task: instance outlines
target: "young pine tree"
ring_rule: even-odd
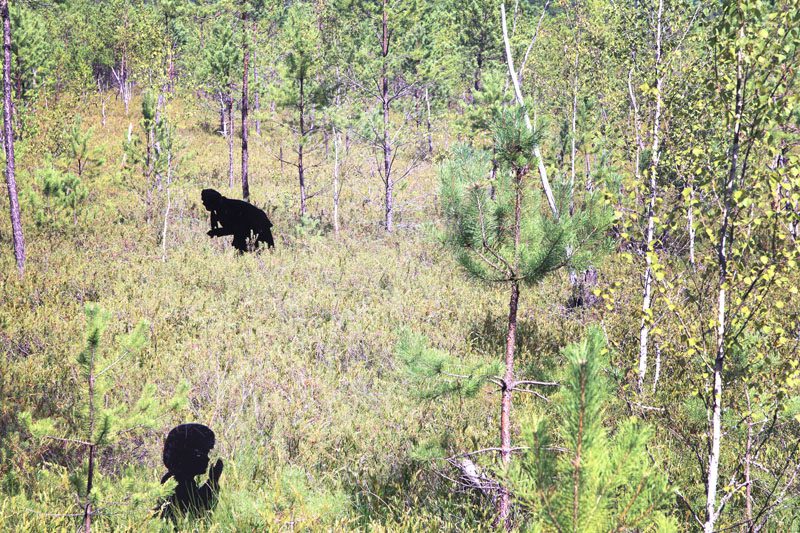
[[[47,227],[49,231],[63,229],[69,219],[76,226],[82,213],[86,212],[88,193],[88,189],[80,178],[71,172],[62,172],[51,165],[38,170],[35,175],[35,187],[28,188],[25,195],[37,226],[42,227]]]
[[[462,266],[476,279],[493,284],[501,283],[507,285],[510,293],[505,352],[505,369],[501,381],[500,447],[502,464],[507,467],[511,460],[511,418],[512,392],[520,385],[536,385],[530,381],[517,379],[514,369],[518,305],[521,285],[533,286],[543,281],[550,274],[565,268],[580,270],[595,262],[605,243],[604,232],[610,221],[610,215],[594,193],[587,193],[579,209],[555,219],[544,213],[540,206],[540,196],[530,178],[530,170],[537,162],[533,152],[539,141],[537,134],[526,127],[523,108],[503,111],[494,124],[494,148],[500,171],[495,180],[487,179],[490,174],[490,159],[485,153],[464,147],[458,149],[453,158],[442,166],[440,171],[443,206],[448,225],[447,239]],[[510,527],[510,495],[504,488],[498,500],[498,519]]]
[[[284,124],[296,141],[296,162],[288,162],[298,169],[300,204],[299,214],[301,218],[306,216],[308,196],[307,172],[309,165],[307,159],[311,146],[310,140],[318,130],[311,117],[325,105],[328,95],[321,68],[322,64],[322,37],[314,12],[308,4],[297,3],[288,9],[284,29],[284,48],[286,52],[279,70],[282,82],[276,99],[282,108],[290,110],[290,114]]]
[[[234,122],[233,115],[233,91],[236,77],[240,69],[241,57],[240,43],[231,27],[231,22],[222,20],[213,29],[211,38],[205,52],[204,72],[210,87],[217,94],[220,104],[220,129],[227,140],[228,146],[229,163],[228,167],[229,187],[233,187],[234,176],[233,149]]]
[[[136,169],[140,170],[145,180],[146,191],[145,195],[147,208],[146,213],[148,222],[153,218],[153,200],[152,193],[154,189],[162,190],[163,186],[162,176],[169,173],[174,158],[173,149],[175,140],[174,129],[164,117],[158,117],[156,97],[149,91],[145,91],[142,97],[142,119],[140,123],[144,137],[144,141],[130,130],[127,138],[123,144],[125,163],[126,167],[131,171]]]
[[[670,504],[670,495],[665,476],[653,463],[646,451],[652,432],[632,419],[622,423],[613,435],[608,435],[605,409],[609,396],[606,380],[603,375],[606,347],[602,332],[594,327],[583,342],[570,345],[565,350],[567,365],[555,407],[556,428],[551,429],[542,417],[536,417],[522,429],[526,452],[509,470],[509,483],[517,504],[529,512],[530,519],[525,528],[533,531],[592,532],[623,531],[677,531],[677,525],[663,513]]]
[[[101,450],[112,446],[122,433],[130,436],[137,431],[155,427],[158,419],[164,413],[180,409],[185,402],[186,387],[182,386],[166,405],[160,406],[155,398],[155,387],[149,384],[144,385],[139,399],[131,405],[115,402],[116,372],[123,367],[125,359],[142,348],[146,341],[147,323],[141,322],[124,338],[118,351],[109,353],[101,341],[111,315],[95,304],[88,304],[85,310],[88,321],[85,347],[78,355],[76,362],[85,387],[76,397],[76,409],[62,420],[46,418],[33,422],[31,412],[21,413],[20,418],[35,436],[61,442],[84,449],[85,464],[69,478],[79,498],[83,516],[82,531],[90,532],[93,517],[101,513],[104,503],[99,500],[95,487],[101,479],[98,464]],[[155,502],[154,490],[146,490],[132,493],[133,503]],[[116,484],[135,485],[135,480],[125,479],[115,480]]]
[[[83,132],[82,123],[82,118],[78,116],[69,131],[67,139],[69,143],[66,152],[68,170],[73,170],[79,179],[86,177],[94,177],[99,169],[105,162],[100,149],[95,147],[91,147],[91,143],[94,133],[94,128],[89,128]]]

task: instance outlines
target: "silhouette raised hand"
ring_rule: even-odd
[[[179,425],[172,429],[168,435],[164,445],[163,460],[168,471],[161,479],[162,484],[172,477],[178,482],[173,494],[159,505],[161,517],[173,520],[182,516],[196,516],[211,510],[216,504],[220,478],[223,470],[223,461],[219,458],[210,468],[208,455],[215,443],[215,436],[213,431],[205,425],[193,423]],[[208,471],[208,479],[201,487],[195,481],[196,476],[203,474]]]

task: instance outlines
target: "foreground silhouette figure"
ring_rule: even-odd
[[[163,460],[168,471],[161,479],[162,485],[172,476],[178,482],[175,492],[160,505],[160,517],[172,520],[185,516],[197,516],[211,510],[216,504],[219,482],[223,467],[222,459],[217,460],[212,467],[208,468],[209,461],[208,455],[215,443],[215,436],[213,431],[205,425],[193,423],[179,425],[172,429],[168,435],[164,445]],[[200,487],[195,481],[195,477],[206,472],[208,470],[208,481]]]
[[[253,249],[257,248],[260,243],[264,243],[270,248],[275,247],[271,230],[272,224],[265,213],[260,209],[245,201],[226,198],[217,191],[212,189],[204,189],[201,193],[201,198],[204,206],[211,214],[210,224],[211,228],[207,233],[210,237],[233,235],[232,246],[241,252],[248,251],[248,239],[253,235]]]

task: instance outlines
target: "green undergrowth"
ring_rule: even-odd
[[[195,526],[207,531],[365,528],[374,530],[467,529],[489,521],[490,506],[451,489],[442,460],[418,457],[412,452],[434,435],[448,434],[451,453],[494,443],[497,394],[489,387],[466,405],[420,403],[394,350],[402,327],[426,336],[436,346],[466,360],[494,362],[502,351],[507,302],[503,289],[470,283],[438,239],[434,166],[425,163],[398,193],[398,230],[388,236],[381,228],[381,183],[370,174],[363,146],[354,148],[342,197],[342,232],[333,234],[328,197],[313,198],[309,220],[296,219],[296,178],[268,155],[275,146],[267,134],[256,139],[251,157],[253,201],[271,213],[278,246],[273,250],[238,257],[226,240],[206,237],[208,218],[198,198],[201,188],[211,186],[234,198],[226,183],[224,140],[192,125],[198,120],[176,102],[173,108],[186,149],[171,191],[166,247],[161,244],[165,192],[155,193],[150,221],[142,185],[118,166],[128,121],[119,109],[95,140],[105,153],[103,171],[85,180],[93,215],[37,225],[27,216],[28,262],[23,281],[13,275],[11,244],[3,233],[0,257],[0,348],[2,355],[0,426],[0,530],[72,530],[81,519],[80,511],[67,478],[84,463],[81,449],[31,438],[16,419],[19,412],[31,411],[34,417],[69,416],[77,401],[79,377],[72,361],[81,348],[85,303],[95,302],[112,313],[107,335],[125,334],[143,319],[149,324],[148,343],[118,370],[112,397],[120,403],[133,402],[143,383],[152,383],[164,402],[184,380],[189,384],[188,407],[135,439],[122,439],[100,456],[105,501],[120,502],[95,517],[98,531],[158,531],[164,524],[149,518],[152,505],[132,500],[134,489],[113,482],[122,478],[155,484],[164,472],[160,453],[166,433],[177,423],[192,421],[208,424],[218,434],[214,454],[225,460],[219,505],[212,518]],[[523,370],[547,368],[567,340],[582,329],[584,320],[565,311],[566,279],[527,293],[521,303],[520,358]],[[37,162],[28,152],[19,163],[22,185],[33,175]],[[323,185],[331,166],[326,162],[311,177]]]

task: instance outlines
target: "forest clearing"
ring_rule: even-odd
[[[3,29],[3,167],[6,185],[0,205],[0,531],[303,531],[800,532],[800,301],[798,271],[800,216],[800,5],[790,0],[504,0],[0,0]]]

